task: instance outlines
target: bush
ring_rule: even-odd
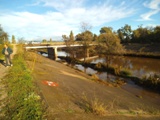
[[[149,88],[153,89],[154,90],[158,90],[160,93],[160,76],[156,74],[152,75],[151,75],[148,77],[144,76],[146,77],[143,77],[140,83],[141,84],[146,87]]]
[[[0,58],[1,60],[3,56],[2,53],[3,45],[1,43],[0,46]]]
[[[124,70],[120,71],[120,76],[131,76],[131,71],[127,69],[122,69]]]

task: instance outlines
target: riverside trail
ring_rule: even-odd
[[[7,94],[3,80],[3,78],[7,75],[10,68],[11,67],[5,67],[2,62],[0,65],[0,92],[1,90],[0,95],[0,119],[4,114],[2,110],[2,109],[5,105],[4,99],[7,97]],[[17,52],[17,48],[15,43],[13,46],[13,52],[11,56],[11,58],[12,60],[14,56]]]

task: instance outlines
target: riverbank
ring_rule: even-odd
[[[160,116],[159,110],[160,108],[160,103],[153,103],[146,99],[138,97],[129,92],[128,92],[123,89],[119,87],[112,87],[108,86],[95,82],[93,78],[89,76],[84,73],[69,67],[61,63],[56,62],[47,58],[41,56],[34,53],[29,53],[27,57],[27,62],[30,69],[33,70],[33,75],[36,83],[40,90],[43,97],[48,108],[46,115],[47,119],[59,119],[64,120],[68,119],[79,120],[119,120],[123,119],[130,120],[137,120],[135,119],[144,120],[151,120],[149,119],[158,120]],[[43,81],[47,81],[54,82],[58,84],[58,86],[49,86],[43,83]],[[159,94],[156,99],[160,99]],[[100,113],[96,112],[100,110]],[[94,106],[96,104],[99,106]]]
[[[6,106],[6,98],[8,97],[7,92],[7,90],[5,82],[5,77],[8,73],[9,72],[9,68],[5,67],[4,64],[4,54],[3,56],[1,52],[0,54],[0,92],[1,90],[0,97],[0,102],[1,100],[0,107],[0,119],[4,119],[5,115],[4,107]],[[16,44],[11,45],[12,49],[13,47],[13,52],[11,56],[11,58],[12,60],[14,56],[17,52],[17,49]],[[3,48],[3,45],[1,43],[0,48],[0,52]]]
[[[5,86],[5,94],[2,95],[6,95],[4,99],[1,101],[1,105],[3,102],[2,110],[0,115],[0,119],[7,120],[18,120],[16,119],[25,120],[38,120],[42,119],[42,116],[43,106],[41,103],[41,99],[36,90],[36,88],[32,78],[31,73],[26,66],[24,58],[24,54],[23,49],[21,45],[18,45],[18,51],[16,55],[15,56],[14,54],[16,51],[15,46],[13,50],[14,51],[13,55],[14,55],[13,63],[13,66],[8,68],[5,67],[7,71],[5,78],[3,79],[3,83]]]
[[[126,44],[122,44],[125,48],[127,51],[131,51],[136,53],[137,52],[144,52],[148,53],[146,52],[151,53],[160,54],[160,46],[159,48],[160,44],[160,43],[155,43],[147,44],[141,43],[143,44],[137,43],[128,43]]]
[[[139,57],[150,58],[160,59],[160,43],[143,44],[137,43],[129,43],[127,44],[123,44],[124,48],[126,49],[126,53],[122,54],[125,56]]]

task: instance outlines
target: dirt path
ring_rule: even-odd
[[[46,104],[48,107],[47,115],[48,120],[55,120],[53,119],[62,120],[105,120],[145,120],[159,120],[160,116],[154,116],[150,111],[157,113],[160,109],[160,105],[158,104],[152,103],[146,99],[140,98],[124,90],[119,87],[118,88],[106,86],[106,85],[95,82],[91,77],[77,70],[71,68],[65,65],[43,57],[39,55],[33,55],[37,61],[34,64],[33,60],[28,62],[29,67],[32,69],[35,68],[33,73],[35,81],[39,88],[39,89],[43,96]],[[97,101],[98,100],[100,104],[101,102],[107,106],[107,112],[106,116],[101,116],[101,117],[89,112],[90,108],[89,103]],[[43,84],[43,81],[49,81],[58,83],[58,87],[53,87]],[[97,109],[101,109],[99,104]]]
[[[5,86],[3,80],[3,79],[5,76],[6,75],[7,75],[9,68],[5,67],[4,65],[0,64],[0,118],[4,115],[2,109],[4,105],[4,100],[7,96],[6,89],[5,91]],[[16,45],[13,45],[13,52],[11,56],[12,60],[13,58],[13,57],[16,53],[17,52],[17,48]]]

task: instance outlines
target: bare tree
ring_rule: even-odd
[[[93,35],[91,31],[90,33],[91,28],[92,28],[90,24],[88,23],[82,22],[80,28],[80,29],[82,33],[80,34],[81,40],[80,41],[80,45],[82,45],[82,50],[84,54],[84,63],[86,61],[86,57],[89,57],[88,53],[89,55],[89,52],[90,48],[91,50],[90,44],[91,44],[93,40]]]

